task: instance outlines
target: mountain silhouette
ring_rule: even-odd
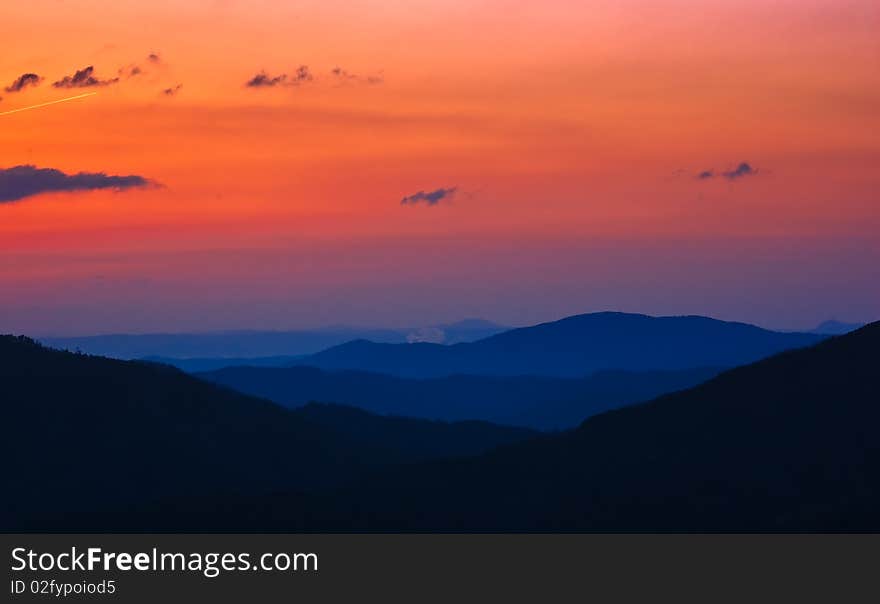
[[[481,422],[449,423],[373,416],[360,410],[314,405],[296,412],[201,381],[168,366],[113,360],[52,350],[24,338],[0,336],[0,447],[4,460],[4,500],[0,509],[0,529],[40,528],[42,517],[77,514],[94,508],[133,505],[185,497],[250,496],[277,491],[296,491],[342,484],[377,468],[440,457],[469,455],[535,435],[530,430],[495,426]]]
[[[377,413],[450,421],[463,420],[483,420],[502,424],[552,430],[572,428],[591,415],[627,404],[644,401],[665,393],[688,388],[715,376],[720,370],[712,369],[648,372],[602,371],[585,378],[564,378],[521,376],[453,376],[437,378],[412,379],[355,371],[328,371],[307,367],[272,368],[244,366],[226,368],[196,375],[201,378],[293,408],[315,401],[342,403]]]
[[[258,359],[262,365],[291,364],[297,356],[315,353],[340,344],[358,339],[387,343],[404,343],[424,339],[450,344],[477,340],[510,329],[482,319],[466,319],[460,322],[423,327],[374,329],[340,325],[310,329],[287,331],[261,331],[251,330],[197,333],[114,334],[72,337],[49,337],[41,339],[42,344],[55,348],[128,360],[151,358],[163,358],[167,363],[184,368],[188,364],[198,366],[200,370],[240,364],[236,359]]]
[[[339,326],[332,328],[292,331],[238,331],[203,333],[114,334],[73,337],[50,337],[41,339],[41,343],[54,348],[128,360],[156,357],[175,359],[199,358],[203,359],[289,357],[314,353],[354,339],[364,338],[379,342],[406,342],[406,335],[403,331],[378,329],[372,330]]]
[[[332,430],[334,434],[366,448],[388,447],[399,453],[400,460],[408,463],[426,459],[471,456],[498,446],[535,438],[540,434],[530,429],[502,427],[488,422],[474,420],[450,422],[418,419],[391,415],[379,415],[349,406],[323,403],[310,403],[293,412],[297,416],[306,419],[311,423]]]
[[[822,339],[822,335],[773,332],[749,325],[693,316],[679,317],[662,317],[608,312],[574,316],[554,322],[507,331],[476,342],[447,346],[427,343],[405,344],[386,344],[357,340],[300,359],[296,364],[327,369],[347,369],[418,378],[437,377],[460,374],[499,376],[532,375],[563,377],[582,377],[601,370],[650,371],[692,369],[698,367],[729,367],[751,362],[784,350],[810,345]]]
[[[170,365],[188,373],[211,372],[226,368],[243,366],[252,367],[287,367],[293,365],[299,361],[301,356],[242,357],[193,357],[183,358],[156,356],[148,356],[135,359],[147,362]]]
[[[353,486],[311,494],[254,498],[230,497],[196,505],[175,505],[173,515],[161,508],[143,509],[135,516],[102,517],[86,527],[111,527],[117,530],[158,530],[399,532],[880,532],[880,446],[876,435],[880,419],[880,385],[877,356],[880,345],[880,322],[847,335],[831,338],[813,347],[785,352],[750,365],[730,370],[695,388],[592,417],[575,430],[505,446],[472,458],[434,461],[381,472]]]
[[[601,531],[880,531],[880,448],[876,431],[880,423],[879,322],[852,333],[831,339],[810,348],[786,352],[751,365],[731,370],[697,387],[591,418],[573,432],[498,449],[475,460],[431,463],[392,474],[336,496],[336,517],[327,524],[351,530]]]

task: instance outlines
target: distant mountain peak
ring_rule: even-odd
[[[301,359],[299,364],[332,369],[354,369],[407,377],[438,377],[458,374],[499,376],[534,375],[561,377],[582,377],[599,370],[620,369],[641,371],[650,370],[676,370],[707,366],[724,367],[751,362],[778,352],[815,343],[823,338],[817,334],[787,333],[772,332],[749,324],[728,322],[699,316],[662,317],[616,312],[602,312],[572,316],[556,321],[504,331],[476,341],[447,346],[437,343],[440,337],[412,339],[420,343],[407,345],[391,344],[349,343]]]

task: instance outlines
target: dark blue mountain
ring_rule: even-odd
[[[476,342],[446,346],[425,343],[409,344],[383,344],[361,340],[353,341],[301,359],[297,364],[325,369],[347,369],[418,378],[437,377],[460,374],[502,376],[531,375],[563,377],[582,377],[601,370],[651,371],[692,369],[698,367],[730,367],[754,361],[785,350],[810,345],[824,338],[818,334],[778,333],[742,323],[726,322],[703,317],[659,317],[609,312],[575,316],[549,323],[507,331]]]
[[[54,348],[128,360],[144,359],[161,361],[188,371],[203,371],[245,363],[266,366],[278,366],[291,365],[301,355],[312,354],[359,338],[382,343],[400,343],[424,341],[447,344],[475,341],[504,331],[509,328],[479,319],[466,319],[455,323],[415,328],[368,329],[341,325],[321,328],[292,331],[236,331],[205,333],[118,334],[74,337],[48,337],[41,340],[43,344]]]
[[[428,462],[386,471],[350,487],[304,497],[296,494],[266,498],[226,498],[207,505],[175,505],[173,515],[162,508],[140,509],[136,515],[104,516],[82,526],[132,530],[297,531],[386,532],[880,532],[880,441],[876,435],[880,419],[880,322],[851,333],[829,339],[812,347],[786,352],[750,365],[731,370],[695,388],[592,417],[575,430],[502,447],[474,458]]]
[[[344,530],[607,531],[880,531],[880,441],[876,435],[880,419],[880,322],[805,349],[791,351],[727,372],[695,388],[593,417],[573,432],[501,448],[473,460],[431,463],[391,474],[335,496],[331,525]]]
[[[394,330],[368,330],[341,326],[333,329],[325,329],[290,331],[239,331],[203,333],[119,334],[73,337],[57,337],[40,339],[42,343],[53,348],[128,360],[155,357],[178,359],[198,358],[203,359],[289,357],[314,353],[354,339],[365,338],[372,341],[406,343],[406,332]]]
[[[715,376],[719,369],[696,369],[649,372],[604,371],[585,378],[462,376],[422,379],[412,379],[355,371],[327,371],[306,367],[275,368],[253,367],[229,367],[217,371],[195,374],[200,378],[294,408],[312,401],[335,402],[362,408],[375,413],[451,421],[480,420],[547,430],[572,428],[591,415],[627,404],[644,401],[665,393],[688,388]]]
[[[299,356],[282,356],[239,358],[233,357],[179,358],[156,356],[149,356],[136,359],[147,362],[169,365],[189,373],[210,372],[229,367],[245,366],[250,367],[288,367],[298,362],[303,357]]]
[[[179,498],[252,496],[280,491],[300,491],[343,484],[378,469],[433,458],[469,455],[536,435],[527,429],[502,427],[480,422],[450,423],[374,416],[360,410],[334,406],[311,406],[294,411],[208,383],[166,366],[114,360],[51,350],[25,339],[0,335],[0,453],[3,459],[4,498],[0,504],[0,530],[43,529],[46,518],[62,518],[89,510],[134,505]]]

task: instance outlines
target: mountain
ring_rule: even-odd
[[[843,335],[861,328],[864,324],[856,323],[845,323],[834,320],[829,320],[822,323],[812,330],[812,333],[827,335]]]
[[[473,422],[455,424],[373,416],[361,410],[311,406],[296,412],[201,381],[168,366],[114,360],[52,350],[24,338],[0,336],[0,448],[4,461],[4,499],[0,507],[0,530],[40,527],[46,516],[65,516],[107,506],[128,506],[173,499],[254,496],[279,491],[297,492],[342,484],[379,468],[440,457],[469,455],[535,435],[532,431]]]
[[[871,532],[880,531],[880,448],[875,431],[880,422],[878,363],[880,322],[847,335],[832,338],[812,347],[785,352],[753,364],[731,370],[692,389],[593,417],[574,430],[505,446],[471,458],[434,461],[378,471],[352,486],[258,498],[240,494],[208,499],[178,500],[77,517],[66,516],[56,525],[43,525],[54,530],[341,532]]]
[[[380,342],[406,343],[406,332],[400,330],[362,329],[340,326],[332,329],[289,331],[241,331],[205,333],[129,334],[42,338],[42,343],[53,348],[129,360],[153,357],[176,359],[205,358],[209,359],[287,357],[310,354],[359,338]]]
[[[210,372],[229,367],[286,367],[296,364],[302,357],[300,356],[281,356],[245,358],[227,357],[203,358],[199,357],[191,358],[179,358],[156,356],[150,356],[134,359],[147,362],[165,364],[189,373]]]
[[[449,422],[425,420],[391,415],[379,415],[352,407],[334,404],[309,403],[293,412],[296,416],[306,419],[312,424],[323,427],[364,447],[391,447],[400,452],[401,461],[410,462],[436,458],[464,457],[483,452],[498,446],[537,437],[539,433],[529,429],[504,427],[483,421],[465,421]]]
[[[446,344],[475,341],[510,329],[482,319],[468,319],[454,323],[423,327],[376,329],[352,327],[343,325],[296,331],[237,331],[206,333],[119,334],[73,337],[49,337],[41,339],[42,343],[53,348],[129,360],[145,359],[158,360],[189,371],[202,371],[240,364],[268,366],[282,366],[291,364],[300,356],[315,353],[353,340],[362,339],[380,343],[401,343],[427,341]]]
[[[307,367],[229,367],[217,371],[195,374],[200,378],[293,408],[315,401],[342,403],[377,413],[450,421],[461,420],[480,420],[545,430],[572,428],[591,415],[627,404],[644,401],[665,393],[690,387],[713,377],[721,370],[715,369],[696,369],[650,372],[603,371],[584,378],[565,378],[518,376],[454,376],[424,379],[412,379],[355,371],[328,371]]]
[[[554,322],[507,331],[479,341],[448,346],[427,343],[405,344],[386,344],[357,340],[300,359],[297,364],[331,370],[348,369],[415,378],[439,377],[460,374],[500,376],[531,375],[562,377],[582,377],[601,370],[655,371],[691,369],[697,367],[729,367],[751,362],[784,350],[806,346],[821,340],[823,336],[815,334],[779,333],[740,323],[727,322],[701,317],[661,317],[609,312],[574,316]]]
[[[502,447],[474,458],[428,462],[384,472],[353,486],[302,497],[277,495],[272,498],[223,498],[205,507],[177,506],[173,515],[158,509],[141,509],[138,515],[100,519],[96,525],[121,530],[192,530],[197,527],[216,531],[461,532],[880,532],[880,445],[876,434],[880,419],[880,374],[878,370],[880,322],[847,335],[832,338],[810,348],[785,352],[753,364],[731,370],[692,389],[593,417],[575,430]]]
[[[853,333],[732,370],[690,390],[661,397],[650,403],[624,408],[592,418],[570,433],[502,448],[473,460],[431,463],[393,473],[335,497],[334,528],[380,530],[657,531],[880,531],[880,440],[876,437],[880,418],[880,322]]]

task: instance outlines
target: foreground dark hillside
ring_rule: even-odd
[[[169,515],[166,509],[141,510],[134,516],[101,519],[100,524],[126,530],[415,531],[880,531],[880,322],[853,333],[727,372],[697,388],[594,417],[574,431],[505,447],[474,459],[433,462],[386,473],[355,487],[311,497],[227,498],[215,500],[208,509],[182,506]]]
[[[718,374],[720,370],[703,368],[674,371],[641,372],[605,371],[581,379],[532,376],[455,376],[427,379],[412,379],[355,371],[328,371],[307,367],[252,367],[244,366],[197,374],[201,378],[293,408],[315,401],[330,401],[362,408],[375,413],[454,421],[474,419],[546,430],[574,428],[589,416],[621,406],[651,399],[662,394],[694,386]]]
[[[817,334],[785,333],[769,331],[750,325],[694,316],[678,317],[654,317],[632,314],[606,312],[575,316],[549,323],[507,331],[479,341],[448,346],[433,344],[381,344],[362,340],[350,342],[301,359],[296,364],[333,370],[347,369],[419,378],[459,375],[583,377],[602,370],[654,371],[691,369],[702,367],[730,367],[752,362],[785,350],[814,344],[825,337]]]
[[[805,350],[788,352],[746,367],[735,369],[691,390],[592,418],[572,433],[499,450],[474,461],[431,464],[374,482],[339,498],[338,519],[349,518],[356,528],[408,530],[574,530],[627,531],[880,530],[880,322]]]
[[[293,411],[210,384],[164,366],[71,354],[44,348],[29,340],[0,336],[0,451],[3,457],[4,496],[0,510],[0,529],[41,528],[42,519],[71,517],[87,511],[182,498],[253,496],[276,491],[297,491],[343,484],[378,468],[440,457],[472,454],[535,435],[526,429],[505,428],[479,422],[455,424],[370,416],[362,411],[326,406]]]

